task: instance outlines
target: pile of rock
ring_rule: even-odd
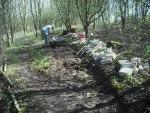
[[[104,65],[105,64],[111,64],[113,61],[114,60],[116,59],[116,53],[111,49],[113,48],[107,48],[105,43],[97,39],[93,39],[95,40],[90,40],[85,42],[85,46],[79,51],[80,56],[87,54],[93,58],[95,62],[96,61],[99,62]]]
[[[79,54],[81,58],[86,56],[84,55],[86,55],[90,56],[93,60],[103,65],[110,64],[112,64],[115,59],[116,61],[117,56],[115,52],[113,51],[111,47],[108,48],[106,43],[103,42],[97,39],[92,39],[94,40],[86,40],[85,42],[81,42],[78,40],[74,42],[70,43],[73,44],[80,44],[82,43],[83,45],[81,49],[78,54]],[[126,75],[132,75],[143,74],[145,70],[146,71],[149,71],[150,69],[150,67],[149,62],[142,63],[141,58],[131,58],[130,62],[129,60],[120,60],[118,61],[120,65],[119,75],[121,76]]]
[[[121,69],[119,70],[119,74],[120,76],[129,75],[136,75],[140,73],[142,74],[144,71],[145,70],[149,71],[149,69],[150,67],[148,62],[144,63],[141,61],[141,58],[131,58],[131,61],[127,60],[119,60],[119,65],[120,63]]]
[[[84,56],[89,56],[91,58],[96,62],[103,65],[112,64],[115,59],[116,61],[117,56],[116,54],[111,47],[107,46],[109,45],[97,39],[92,39],[84,40],[84,41],[79,39],[78,36],[78,34],[74,33],[69,33],[69,34],[65,36],[65,40],[66,39],[70,39],[70,45],[74,46],[72,45],[78,46],[78,50],[79,48],[80,50],[78,53],[81,58],[86,57]],[[120,60],[118,61],[120,65],[119,74],[120,76],[127,75],[136,75],[140,73],[141,73],[142,75],[145,70],[148,71],[150,70],[149,62],[142,63],[141,58],[131,58],[131,60]],[[57,37],[53,38],[53,41],[63,41],[64,39],[64,38],[55,38]]]

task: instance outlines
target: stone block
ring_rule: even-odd
[[[143,64],[143,68],[146,70],[149,70],[150,68],[150,66],[148,62]]]
[[[101,64],[105,65],[106,64],[110,64],[114,61],[110,58],[106,59],[104,59],[100,61],[101,63]]]
[[[107,48],[106,51],[106,53],[114,53],[112,49],[113,48]]]
[[[139,67],[138,69],[135,65],[134,67],[133,72],[134,75],[137,75],[139,72]]]
[[[136,62],[132,62],[133,66],[137,66],[139,64]]]
[[[110,53],[106,54],[106,57],[111,58],[114,60],[116,59],[116,55],[114,51],[113,53]]]
[[[102,59],[102,57],[106,56],[102,53],[93,52],[91,53],[93,58],[95,61],[101,59]]]
[[[99,53],[92,53],[92,56],[95,62],[96,61],[99,59]]]
[[[133,68],[124,67],[119,70],[119,75],[122,76],[132,75],[133,73]]]
[[[141,74],[144,70],[143,66],[141,65],[139,65],[139,71]]]
[[[123,63],[128,63],[130,61],[126,60],[120,60],[118,61],[120,65],[125,64]]]
[[[141,58],[131,58],[131,62],[137,62],[138,64],[141,63]]]
[[[125,63],[122,63],[121,66],[123,68],[133,68],[133,64],[129,62]]]

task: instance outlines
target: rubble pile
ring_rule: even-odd
[[[87,56],[92,57],[92,59],[96,62],[100,63],[102,65],[106,65],[111,64],[115,61],[119,63],[120,66],[119,73],[120,76],[129,75],[145,74],[144,73],[144,71],[147,71],[149,73],[150,66],[148,61],[146,62],[142,62],[142,59],[140,58],[135,57],[131,58],[130,62],[129,60],[119,60],[117,59],[117,55],[110,46],[109,48],[108,48],[106,43],[103,42],[97,39],[89,39],[84,42],[80,42],[79,40],[76,41],[71,43],[71,45],[75,45],[76,43],[76,45],[81,44],[83,45],[79,52],[80,57],[84,57]]]
[[[90,40],[86,42],[85,41],[85,46],[81,49],[79,53],[81,57],[82,56],[86,54],[87,54],[93,58],[94,60],[95,61],[100,63],[101,64],[105,64],[103,65],[107,64],[111,64],[113,61],[114,60],[116,59],[116,55],[114,51],[113,52],[112,48],[107,48],[105,43],[99,40],[95,39],[94,40]]]
[[[148,72],[149,71],[149,67],[150,67],[148,62],[145,62],[145,63],[141,61],[141,58],[131,58],[131,61],[127,60],[119,60],[119,65],[120,63],[121,69],[119,71],[119,75],[123,76],[124,75],[132,75],[143,74],[145,70],[146,71]]]
[[[144,73],[146,70],[149,74],[150,67],[149,62],[142,62],[142,60],[143,59],[139,58],[134,57],[130,59],[132,60],[119,60],[117,59],[117,55],[112,48],[112,47],[107,44],[103,42],[98,39],[90,39],[90,38],[86,40],[81,40],[80,37],[81,33],[78,34],[74,33],[70,33],[62,37],[53,37],[50,42],[55,42],[59,43],[67,40],[68,44],[72,46],[76,46],[78,49],[79,50],[78,55],[82,58],[92,58],[93,60],[101,65],[106,65],[113,64],[114,61],[119,63],[120,67],[117,71],[118,71],[120,76],[135,75],[140,74],[144,74]],[[83,37],[85,36],[81,36],[81,38]]]

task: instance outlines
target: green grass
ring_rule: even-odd
[[[105,49],[98,48],[95,52],[99,52],[98,53],[105,51]]]
[[[7,70],[7,71],[3,73],[11,80],[11,84],[17,87],[24,89],[26,88],[26,81],[23,75],[22,74],[17,72],[17,68],[20,66],[16,64],[10,64],[12,65],[8,65]]]
[[[40,45],[44,43],[43,42],[39,36],[39,38],[35,38],[34,34],[32,33],[28,34],[28,35],[24,37],[17,38],[14,40],[14,44],[13,42],[10,47],[6,48],[5,54],[4,55],[0,57],[0,63],[2,63],[2,61],[4,58],[6,56],[8,60],[8,64],[17,64],[19,62],[18,57],[18,56],[20,52],[23,48],[26,48],[30,46],[39,46],[37,47],[42,46]]]
[[[8,53],[7,56],[8,64],[17,64],[19,61],[18,56],[14,53]]]
[[[16,49],[28,46],[28,45],[32,45],[34,43],[38,40],[40,41],[41,39],[40,34],[38,38],[36,38],[34,33],[32,32],[29,33],[25,36],[20,37],[16,36],[18,37],[14,38],[14,42],[12,43],[10,47],[6,48],[9,49]]]
[[[31,68],[41,72],[43,72],[47,70],[49,66],[49,61],[48,57],[43,57],[33,60],[33,62],[31,64]]]
[[[48,58],[45,53],[45,52],[38,48],[42,46],[44,42],[43,41],[41,38],[42,37],[35,38],[35,35],[33,33],[29,33],[28,35],[21,37],[17,37],[14,39],[14,43],[12,43],[10,47],[7,47],[5,52],[3,56],[1,54],[0,59],[0,65],[2,64],[4,57],[7,57],[8,65],[9,68],[7,69],[8,71],[8,75],[12,75],[16,73],[13,72],[16,71],[12,67],[12,65],[18,64],[20,62],[19,59],[20,51],[28,49],[29,46],[29,51],[28,51],[30,54],[31,60],[32,58],[31,63],[31,67],[34,69],[41,71],[46,70],[47,67],[48,69]]]
[[[120,81],[118,77],[116,76],[112,76],[111,78],[111,82],[113,87],[118,89],[119,90],[123,89],[124,87],[125,89],[125,84],[124,84],[121,82]]]
[[[32,60],[31,63],[31,69],[38,70],[36,71],[44,72],[48,69],[49,65],[49,61],[48,56],[47,56],[45,51],[43,50],[37,50],[37,49],[32,47],[30,50],[30,56]]]
[[[148,58],[150,58],[150,43],[148,44],[146,44],[144,48],[144,56]]]
[[[7,53],[1,56],[0,57],[0,63],[2,66],[2,63],[5,57],[7,57],[7,62],[8,66],[10,64],[16,64],[20,61],[19,60],[16,54],[14,53]]]
[[[123,77],[119,76],[112,76],[111,79],[112,86],[118,89],[119,90],[121,90],[126,87],[133,87],[139,85],[140,85],[145,82],[148,78],[146,76],[142,75],[132,76],[134,75],[129,75],[125,76],[121,76]]]

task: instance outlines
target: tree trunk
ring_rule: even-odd
[[[5,29],[7,40],[7,47],[10,47],[10,40],[8,30],[7,25],[5,25]]]
[[[15,31],[12,29],[15,29],[11,26],[13,25],[10,25],[10,31],[11,39],[11,43],[15,42],[14,41],[14,35]]]
[[[4,41],[1,40],[3,39],[0,39],[0,54],[2,55],[3,53],[4,45]],[[1,38],[3,37],[0,37]]]
[[[7,47],[10,47],[10,44],[8,32],[7,34]]]
[[[104,19],[104,15],[102,13],[102,19],[105,29],[106,34],[108,31],[107,26]]]
[[[89,26],[84,26],[85,36],[87,39],[89,35]]]
[[[135,6],[135,18],[136,24],[136,28],[137,30],[139,25],[138,24],[138,14],[139,16],[138,11],[138,3],[136,1]]]
[[[38,38],[38,27],[36,23],[35,22],[34,26],[36,38]]]
[[[23,26],[23,30],[25,37],[26,35],[26,28],[24,24]]]
[[[123,30],[125,27],[125,17],[121,16],[122,28]]]
[[[96,27],[96,20],[94,20],[93,24],[93,28],[95,31]]]

